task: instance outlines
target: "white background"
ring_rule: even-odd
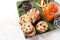
[[[25,39],[21,30],[18,23],[18,17],[19,19],[18,14],[16,3],[18,0],[0,0],[0,40],[24,40]]]

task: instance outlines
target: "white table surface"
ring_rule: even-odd
[[[25,40],[23,33],[19,26],[18,21],[18,17],[19,19],[18,14],[16,3],[18,0],[0,0],[0,40]]]
[[[20,29],[20,25],[18,24],[18,19],[20,18],[18,17],[17,7],[16,7],[16,3],[18,0],[0,0],[0,40],[25,40],[22,30]],[[42,36],[38,36],[38,35],[32,38],[31,40],[44,40],[45,38],[43,37],[42,36],[46,36],[47,37],[49,35],[49,33],[46,33],[46,34],[42,34]],[[50,32],[50,35],[52,35],[54,32]],[[49,39],[51,38],[51,36],[49,36]],[[60,1],[58,0],[60,4]],[[59,32],[56,32],[56,34]],[[56,35],[57,37],[58,35]],[[60,36],[56,40],[58,39]],[[60,34],[60,31],[59,31]],[[29,39],[26,39],[29,40]],[[57,1],[57,0],[56,1]],[[48,35],[47,34],[48,34]],[[55,36],[55,35],[54,36]],[[38,36],[38,37],[37,36]],[[53,37],[52,37],[53,38]],[[54,37],[55,38],[55,37]]]

